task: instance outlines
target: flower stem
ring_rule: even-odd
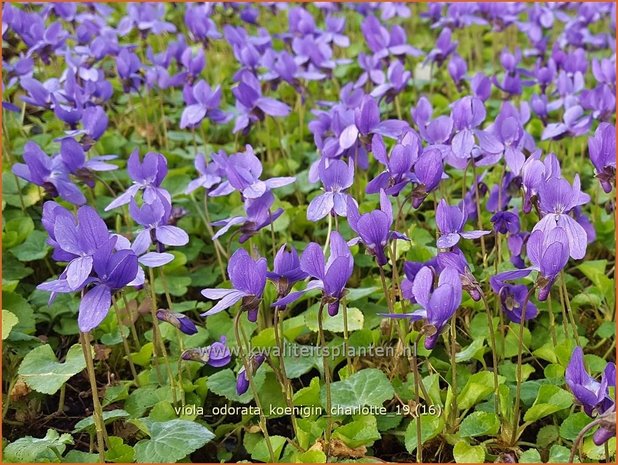
[[[517,372],[516,383],[516,391],[514,412],[513,419],[513,423],[511,440],[511,444],[516,444],[518,437],[519,421],[522,375],[522,363],[523,341],[524,331],[526,320],[526,310],[529,300],[536,288],[534,285],[528,292],[523,302],[521,316],[518,340]]]
[[[173,305],[166,276],[163,267],[160,267],[159,270],[161,281],[163,285],[165,295],[169,311],[173,311]],[[182,374],[183,364],[179,363],[177,377],[178,375],[178,385],[180,392],[181,398],[181,402],[184,406],[185,398],[185,392],[183,386],[183,376]],[[181,331],[177,332],[178,338],[179,350],[182,355],[184,351],[183,335]]]
[[[412,366],[415,383],[415,396],[416,406],[420,405],[420,391],[421,385],[420,374],[418,369],[417,354],[418,343],[422,335],[422,331],[415,340],[413,344],[414,353],[412,359]],[[416,414],[416,423],[417,445],[416,455],[417,463],[422,463],[422,432],[421,417]],[[427,397],[425,400],[430,401]]]
[[[117,305],[117,300],[113,297],[113,305],[116,315],[119,331],[122,339],[123,345],[129,364],[131,373],[136,384],[139,388],[139,383],[137,374],[131,353],[126,336],[124,334],[123,330],[126,326],[122,323],[122,319]]]
[[[163,357],[168,374],[169,382],[172,389],[172,395],[174,406],[177,406],[177,398],[174,378],[169,361],[168,355],[160,331],[156,314],[157,311],[156,296],[154,285],[154,276],[153,269],[149,267],[149,285],[151,292],[151,305],[150,310],[153,328],[153,338],[154,348],[158,347]],[[157,359],[157,370],[159,364]],[[156,348],[155,350],[155,356],[156,354]]]
[[[332,214],[328,213],[328,227],[326,240],[324,245],[323,252],[325,253],[329,246],[332,229]]]
[[[105,444],[107,440],[107,436],[103,419],[102,408],[99,399],[91,347],[90,342],[90,334],[88,333],[80,332],[80,341],[84,355],[85,360],[92,393],[93,405],[93,418],[96,432],[97,442],[97,446],[99,454],[99,461],[104,464],[105,461]]]
[[[456,338],[456,317],[455,313],[451,319],[450,330],[450,353],[451,375],[451,386],[453,394],[451,411],[453,423],[452,425],[455,430],[457,426],[458,409],[457,404],[457,382],[456,347],[457,343]]]
[[[128,313],[129,317],[131,334],[135,344],[139,351],[141,346],[137,332],[133,315],[133,311],[129,305],[126,296],[124,292],[122,292],[122,296],[123,302],[125,306],[125,311]]]
[[[477,215],[477,226],[479,230],[483,230],[482,221],[480,201],[480,196],[477,176],[476,165],[472,162],[474,180],[473,180],[475,188],[475,199]],[[484,236],[480,237],[483,263],[485,270],[487,267],[487,256]]]
[[[347,302],[342,298],[342,311],[343,315],[344,335],[344,349],[346,356],[348,371],[348,375],[354,373],[354,367],[351,360],[350,356],[349,345],[349,340],[348,317],[348,312]]]
[[[326,399],[327,427],[325,431],[325,446],[326,460],[328,463],[330,456],[330,445],[332,426],[332,409],[331,386],[331,376],[328,350],[326,350],[326,343],[323,326],[323,319],[324,301],[321,301],[318,313],[318,327],[320,342],[323,353],[323,367],[325,383]]]
[[[560,276],[561,291],[561,295],[563,299],[563,303],[567,310],[568,317],[573,330],[573,335],[576,343],[579,347],[579,332],[574,317],[571,307],[568,295],[568,291],[566,285],[564,277],[564,271],[561,271]]]
[[[481,291],[481,297],[485,306],[490,337],[490,346],[492,353],[493,374],[495,397],[494,401],[495,407],[495,412],[499,418],[500,417],[499,398],[498,364],[494,324],[493,323],[493,316],[491,312],[490,307],[484,294]]]
[[[276,308],[274,310],[274,324],[273,322],[275,339],[279,353],[279,366],[281,374],[286,401],[290,410],[290,417],[295,437],[298,437],[297,431],[298,433],[297,420],[294,411],[292,386],[286,372],[284,356],[284,342],[282,337],[283,329],[283,320],[279,318],[280,309]]]
[[[252,369],[245,353],[244,346],[240,333],[242,331],[242,327],[240,323],[240,317],[243,312],[239,310],[234,318],[234,327],[235,335],[238,346],[240,358],[241,358],[253,397],[259,412],[259,425],[264,435],[266,444],[269,454],[271,464],[276,461],[274,452],[269,433],[268,432],[265,415],[260,402],[258,391],[253,378]]]

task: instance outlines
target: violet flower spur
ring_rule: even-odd
[[[256,77],[249,73],[244,73],[237,87],[233,88],[232,92],[236,99],[236,108],[238,113],[236,117],[235,125],[233,131],[235,133],[241,131],[247,132],[251,125],[264,119],[265,115],[269,115],[275,117],[287,116],[290,111],[290,106],[272,98],[262,96],[261,86]]]
[[[424,150],[414,165],[412,180],[414,184],[414,188],[411,194],[412,200],[412,207],[419,208],[429,193],[437,189],[444,175],[444,168],[442,154],[440,150],[436,148],[429,147]]]
[[[568,214],[576,207],[587,203],[590,199],[589,195],[581,192],[579,175],[576,175],[572,186],[563,178],[552,177],[539,185],[539,192],[540,210],[544,215],[538,223],[534,226],[533,231],[542,230],[546,235],[556,228],[561,228],[567,234],[571,258],[580,259],[584,257],[586,252],[587,238],[585,229]]]
[[[233,289],[223,289],[211,288],[202,290],[202,295],[207,298],[213,300],[220,300],[215,306],[206,312],[202,313],[202,316],[208,316],[218,313],[231,307],[239,301],[241,301],[241,311],[247,311],[249,320],[253,322],[257,321],[258,311],[266,281],[267,263],[265,258],[253,260],[247,251],[243,249],[238,249],[230,258],[227,269]]]
[[[225,154],[221,151],[217,156],[213,156],[210,163],[207,162],[204,154],[197,154],[194,163],[195,168],[200,176],[190,182],[185,190],[185,194],[190,194],[199,188],[202,187],[209,191],[214,187],[224,181],[224,177],[226,176],[225,167],[220,165],[218,160],[225,159]],[[234,188],[228,183],[229,188],[227,193],[233,192]]]
[[[263,181],[259,179],[263,171],[263,167],[261,162],[254,153],[253,149],[250,145],[246,145],[246,152],[233,154],[226,158],[223,153],[213,154],[213,158],[214,162],[223,167],[227,178],[227,182],[223,182],[215,189],[208,194],[212,197],[226,195],[231,192],[229,186],[240,192],[245,199],[258,199],[268,193],[273,189],[282,187],[295,182],[296,177],[275,177]]]
[[[500,307],[509,320],[520,325],[523,317],[524,321],[528,321],[534,318],[538,315],[538,309],[530,300],[528,296],[529,288],[525,285],[514,285],[495,280],[493,276],[490,280],[492,289],[498,296],[500,300]],[[525,315],[522,315],[524,306],[525,304]]]
[[[439,252],[436,258],[438,266],[437,268],[441,271],[450,268],[457,270],[459,273],[462,287],[470,296],[475,301],[479,301],[482,297],[482,288],[472,273],[468,263],[463,253],[459,249],[455,248],[452,252]]]
[[[44,211],[44,224],[49,231],[53,226],[53,235],[50,233],[50,244],[64,253],[54,255],[60,259],[67,259],[68,264],[63,274],[69,289],[76,290],[82,287],[90,275],[93,268],[94,256],[97,250],[107,244],[110,238],[107,226],[95,210],[88,206],[83,206],[78,209],[76,220],[68,211],[52,208],[58,204],[47,202]]]
[[[486,111],[483,102],[476,97],[466,96],[452,104],[451,118],[454,124],[455,134],[452,139],[451,148],[456,159],[460,159],[466,160],[470,157],[475,144],[475,137],[480,131],[476,129],[485,119],[486,115]]]
[[[461,238],[468,239],[476,239],[490,233],[490,231],[477,230],[469,231],[462,231],[467,221],[467,215],[464,209],[459,206],[449,206],[443,198],[439,203],[436,212],[436,224],[441,234],[437,241],[438,248],[447,249],[453,247],[459,242]]]
[[[359,138],[368,145],[371,141],[370,135],[379,134],[387,137],[396,138],[403,134],[405,130],[409,128],[408,122],[391,119],[380,122],[380,114],[377,102],[373,97],[366,95],[363,99],[359,108],[355,109],[355,114],[354,123],[347,126],[341,133],[339,137],[339,144],[342,149],[347,149],[353,146]]]
[[[185,102],[188,106],[184,109],[181,117],[180,128],[183,129],[189,127],[193,128],[199,125],[206,116],[215,123],[224,123],[231,117],[219,109],[221,97],[221,90],[220,85],[213,89],[203,80],[199,80],[193,87],[187,85],[183,91]]]
[[[527,268],[503,272],[493,276],[490,280],[493,288],[501,288],[505,281],[522,278],[527,276],[533,271],[538,271],[538,276],[536,281],[536,285],[539,289],[538,298],[541,301],[545,301],[549,295],[552,286],[569,259],[569,242],[567,234],[563,228],[557,227],[546,234],[540,230],[533,231],[528,238],[526,245],[526,250],[532,266]]]
[[[138,206],[134,199],[130,199],[129,212],[132,218],[139,224],[145,228],[140,231],[135,239],[132,247],[137,255],[141,255],[147,251],[153,242],[156,244],[158,252],[162,252],[165,246],[185,246],[189,241],[189,237],[185,231],[178,227],[170,224],[172,212],[172,207],[165,198],[159,197],[155,197],[149,201],[145,200],[141,206]]]
[[[594,418],[595,414],[602,414],[609,411],[615,410],[615,392],[613,398],[609,388],[616,388],[616,371],[615,364],[611,362],[607,363],[602,375],[600,382],[595,380],[586,370],[584,364],[584,356],[582,348],[577,345],[573,352],[565,373],[565,380],[567,385],[572,392],[579,403],[583,406],[585,413],[589,416]],[[609,440],[610,438],[615,437],[615,432],[601,427],[594,433],[593,440],[596,445],[601,445]]]
[[[85,333],[97,327],[107,315],[112,303],[112,294],[132,282],[138,274],[138,257],[131,249],[125,249],[114,251],[116,244],[117,237],[110,237],[105,243],[97,248],[92,255],[92,269],[95,274],[82,283],[78,289],[72,289],[65,278],[40,284],[37,289],[51,292],[70,293],[81,289],[83,293],[79,308],[78,321],[79,330]],[[60,236],[56,232],[56,240]]]
[[[129,175],[133,183],[127,190],[109,204],[105,209],[106,212],[126,204],[141,191],[144,201],[152,201],[155,197],[159,196],[171,203],[171,198],[168,192],[160,186],[167,173],[167,159],[161,154],[153,152],[148,152],[144,157],[143,161],[140,161],[139,151],[136,147],[130,156],[127,165]]]
[[[188,361],[196,361],[218,368],[228,365],[231,360],[231,353],[226,344],[226,337],[222,335],[219,340],[208,346],[188,349],[181,354],[181,359]]]
[[[322,290],[322,301],[327,305],[329,315],[334,316],[338,313],[340,300],[346,292],[345,286],[352,274],[354,266],[354,259],[344,238],[335,230],[331,235],[330,242],[330,255],[326,263],[324,253],[320,245],[313,242],[306,247],[301,257],[301,270],[313,278],[304,290],[293,292],[273,303],[272,307],[283,307],[295,301],[307,292],[318,289]]]
[[[577,136],[584,134],[588,131],[592,123],[592,119],[590,115],[585,115],[582,107],[578,105],[573,105],[564,111],[563,122],[557,123],[552,123],[547,126],[543,132],[541,140],[554,139],[559,139],[565,137],[566,135]]]
[[[198,331],[196,326],[194,322],[188,317],[182,313],[174,312],[164,309],[159,309],[156,314],[157,318],[161,321],[167,322],[178,329],[182,332],[188,335],[196,334]]]
[[[116,159],[117,155],[105,155],[94,157],[87,159],[83,146],[71,138],[66,138],[61,141],[60,156],[69,172],[77,177],[91,188],[94,188],[94,181],[92,171],[109,171],[116,170],[118,166],[107,163],[108,160]]]
[[[299,257],[295,248],[290,247],[283,245],[277,253],[274,259],[274,271],[266,273],[268,279],[277,285],[278,297],[282,297],[288,294],[295,283],[304,279],[307,277],[307,273],[301,269]]]
[[[324,187],[324,193],[317,196],[312,199],[307,208],[307,219],[311,221],[315,222],[330,214],[335,214],[344,217],[347,215],[347,203],[350,197],[348,193],[342,192],[351,187],[354,181],[354,166],[351,160],[346,164],[343,160],[322,158],[319,163],[318,168],[318,175]]]
[[[415,299],[422,308],[410,313],[396,313],[383,315],[393,318],[407,318],[413,321],[426,320],[429,330],[425,339],[424,345],[427,350],[433,349],[441,332],[460,306],[462,298],[462,287],[459,274],[455,269],[446,268],[439,274],[438,285],[434,288],[434,273],[430,267],[423,267],[417,272],[412,285],[412,292]]]
[[[603,189],[608,194],[612,191],[612,187],[616,182],[616,127],[608,123],[601,123],[597,128],[593,137],[588,138],[588,145],[590,158],[595,168],[595,173],[600,182]]]
[[[383,27],[378,19],[372,15],[368,15],[361,25],[361,30],[369,48],[378,58],[385,58],[391,55],[397,57],[404,57],[408,55],[416,57],[422,55],[421,51],[409,44],[404,30],[401,26],[395,25],[391,27],[390,31]]]
[[[452,36],[452,31],[448,28],[443,28],[436,41],[436,47],[429,52],[426,58],[426,63],[435,63],[440,67],[446,60],[457,48],[458,42],[452,42],[451,38]]]
[[[398,95],[405,90],[412,76],[411,72],[406,70],[403,64],[398,60],[394,60],[389,66],[386,76],[386,80],[375,88],[370,94],[370,95],[379,99],[385,98],[386,102],[392,102],[395,98]]]
[[[395,238],[400,239],[409,240],[406,236],[395,231],[390,231],[393,221],[392,206],[384,190],[380,190],[380,209],[361,215],[355,200],[350,197],[347,200],[348,222],[352,230],[360,236],[351,242],[362,241],[370,253],[376,257],[377,264],[382,267],[388,262],[384,250],[390,240]]]
[[[405,186],[411,182],[412,178],[412,174],[411,170],[413,165],[417,160],[421,146],[420,140],[414,131],[409,130],[392,149],[389,155],[387,152],[386,147],[381,136],[377,134],[372,137],[372,151],[375,157],[386,169],[369,182],[366,187],[366,193],[379,193],[382,188],[388,195],[398,195]]]
[[[69,170],[60,156],[49,157],[35,142],[29,141],[24,147],[24,152],[23,157],[26,164],[18,163],[12,166],[12,170],[15,175],[29,182],[42,187],[47,193],[53,197],[58,196],[67,201],[76,205],[81,205],[86,202],[86,198],[79,188],[72,182],[69,176]]]
[[[246,216],[237,216],[226,219],[213,222],[212,226],[223,226],[213,237],[213,240],[217,239],[226,233],[232,226],[240,226],[240,231],[241,235],[238,241],[242,244],[259,231],[272,223],[282,215],[284,210],[281,208],[271,212],[271,208],[274,202],[274,195],[268,191],[260,197],[255,199],[245,199],[244,205]]]
[[[242,366],[237,375],[236,390],[237,394],[241,395],[248,391],[250,385],[248,377],[246,371],[245,366]],[[248,361],[249,366],[252,374],[254,377],[259,368],[263,363],[266,359],[266,355],[259,353],[260,354],[253,355]]]

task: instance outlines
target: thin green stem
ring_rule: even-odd
[[[98,453],[99,453],[99,461],[104,464],[105,461],[105,444],[107,441],[107,436],[104,423],[102,409],[99,398],[93,359],[90,342],[90,334],[88,333],[80,332],[80,341],[86,363],[87,371],[92,393],[93,405],[93,418],[96,432]]]
[[[323,353],[323,367],[325,383],[326,401],[327,427],[325,431],[325,446],[326,460],[328,463],[330,456],[331,448],[332,416],[331,377],[329,357],[331,355],[327,349],[323,326],[323,311],[326,303],[322,300],[318,312],[318,328],[320,343]]]
[[[511,440],[511,444],[516,444],[519,434],[519,420],[521,396],[522,374],[523,339],[526,320],[526,310],[529,300],[536,288],[534,285],[528,292],[523,302],[519,327],[518,344],[517,364],[516,391],[514,412],[513,419],[513,423]]]
[[[243,312],[239,309],[234,318],[234,331],[239,350],[239,354],[245,369],[245,373],[257,407],[259,412],[259,425],[264,435],[266,444],[269,454],[271,464],[276,461],[274,451],[268,431],[265,417],[259,397],[258,391],[254,381],[252,368],[246,355],[244,348],[243,340],[241,338],[242,325],[240,323],[240,317]],[[247,338],[243,333],[243,338]],[[248,340],[247,343],[247,348],[250,349],[248,345]]]
[[[130,349],[128,343],[127,339],[123,332],[125,326],[122,322],[119,309],[117,304],[117,300],[114,298],[112,299],[113,305],[116,315],[119,332],[121,336],[125,353],[129,362],[130,370],[134,380],[137,386],[139,387],[139,383],[137,374]]]

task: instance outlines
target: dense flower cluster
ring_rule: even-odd
[[[564,275],[588,258],[597,233],[592,204],[613,212],[616,168],[615,97],[615,4],[436,3],[417,8],[399,3],[293,5],[273,2],[261,5],[219,3],[175,5],[134,3],[116,8],[106,4],[49,4],[35,7],[6,3],[3,8],[4,109],[8,118],[22,118],[28,124],[52,120],[50,140],[28,136],[10,169],[17,178],[40,188],[41,218],[60,275],[37,285],[39,290],[80,295],[78,329],[85,334],[101,326],[115,301],[130,291],[136,301],[150,300],[156,345],[160,320],[188,335],[199,335],[201,323],[228,313],[245,312],[252,328],[279,328],[279,321],[315,305],[332,317],[347,313],[348,296],[356,286],[381,285],[379,317],[403,330],[381,342],[416,345],[422,339],[425,351],[449,350],[453,365],[458,344],[456,326],[473,312],[501,311],[502,338],[519,342],[517,394],[520,390],[524,326],[553,314],[551,299],[569,299]],[[275,370],[287,400],[293,401],[282,361],[261,353],[231,353],[227,345],[248,350],[253,342],[242,333],[248,322],[234,319],[235,343],[220,334],[207,346],[182,348],[181,359],[221,368],[236,360],[236,395],[247,392],[258,370]],[[586,370],[572,307],[564,305],[562,338],[573,337],[576,347],[563,380],[589,417],[615,409],[615,367],[608,363],[599,383]],[[199,280],[203,320],[172,308],[179,293],[170,293],[164,270],[180,262],[173,249],[191,250],[189,267],[219,267],[221,273]],[[130,147],[109,143],[125,117],[133,121]],[[475,41],[486,33],[510,36],[484,55]],[[409,24],[429,30],[430,43],[417,43]],[[604,444],[614,433],[602,428],[593,436],[595,444]],[[158,310],[156,294],[165,294],[168,308]],[[193,240],[197,222],[207,244]],[[518,410],[511,446],[517,445]],[[273,24],[273,18],[288,18],[286,24]],[[519,326],[511,339],[504,332]],[[331,382],[328,366],[321,373]],[[133,104],[127,114],[118,108]]]

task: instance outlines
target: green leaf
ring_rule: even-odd
[[[227,398],[227,399],[245,404],[249,403],[253,398],[252,389],[247,390],[243,395],[239,396],[236,391],[236,376],[231,369],[226,369],[217,372],[208,378],[207,383],[209,390],[216,394]],[[265,377],[265,372],[263,369],[259,369],[256,375],[254,375],[253,379],[259,392],[264,383]]]
[[[375,441],[380,439],[381,436],[377,428],[377,424],[376,417],[372,415],[365,415],[363,416],[359,416],[353,421],[336,429],[333,433],[333,437],[340,439],[349,447],[354,448],[364,445],[365,446],[371,446]]]
[[[331,390],[332,406],[334,410],[333,414],[337,414],[337,409],[344,409],[348,412],[353,413],[364,406],[380,406],[387,400],[391,399],[394,395],[394,391],[387,377],[381,370],[373,368],[368,368],[355,373],[348,378],[341,381],[336,382],[331,385]],[[321,392],[322,405],[326,406],[326,391],[324,386]]]
[[[10,292],[6,292],[2,291],[2,305],[16,316],[19,321],[12,329],[16,332],[21,332],[29,334],[34,332],[35,326],[34,312],[29,302],[19,294]],[[3,274],[5,271],[5,264],[3,259]]]
[[[111,423],[119,419],[126,418],[130,417],[129,413],[124,410],[120,409],[116,409],[109,411],[103,411],[103,419],[105,424]],[[95,433],[94,420],[92,415],[79,421],[74,427],[73,433],[77,433],[85,431],[89,431],[91,433]]]
[[[569,392],[554,385],[543,384],[540,388],[536,399],[532,407],[525,413],[524,420],[527,422],[533,422],[551,414],[570,407],[573,402],[573,397]]]
[[[326,463],[326,456],[324,452],[317,450],[308,450],[308,451],[296,455],[296,462],[301,463]]]
[[[317,367],[318,361],[317,354],[312,356],[310,355],[304,355],[303,350],[303,346],[295,343],[288,343],[286,340],[284,351],[284,361],[287,378],[294,379],[299,377],[309,372],[312,368]],[[315,346],[311,346],[312,349]]]
[[[293,398],[293,402],[295,406],[320,406],[320,381],[319,377],[314,377],[311,381],[309,386],[300,389],[295,393]]]
[[[456,463],[484,463],[486,451],[483,445],[475,446],[469,445],[466,441],[461,440],[454,445],[453,453]]]
[[[474,412],[466,417],[462,422],[459,429],[459,433],[461,437],[470,437],[494,435],[497,433],[500,425],[500,421],[495,413],[485,412],[480,411],[478,412]]]
[[[108,437],[109,443],[109,449],[106,451],[105,456],[106,461],[117,463],[132,463],[135,459],[135,453],[134,449],[130,445],[124,444],[123,439],[119,437],[110,436]]]
[[[134,447],[136,461],[143,463],[175,463],[203,446],[214,438],[214,434],[205,427],[196,422],[176,419],[164,422],[153,422],[149,424],[149,431],[150,439],[145,439],[138,442]]]
[[[484,338],[480,338],[474,339],[472,343],[463,350],[456,354],[455,358],[457,363],[468,361],[476,357],[478,352],[482,357],[484,342]]]
[[[457,402],[458,408],[462,410],[472,407],[490,395],[494,390],[494,378],[491,372],[484,371],[471,375],[469,378],[461,392],[457,398]],[[506,379],[502,376],[498,376],[498,383],[502,385]]]
[[[19,321],[16,315],[9,311],[2,309],[2,340],[5,340],[9,335],[11,330]]]
[[[99,463],[99,455],[95,453],[91,453],[75,450],[70,450],[63,458],[63,463]]]
[[[566,447],[559,445],[553,445],[550,450],[550,454],[549,456],[548,463],[569,463],[570,449]]]
[[[129,396],[124,405],[124,409],[133,417],[141,417],[151,408],[159,402],[164,401],[173,402],[172,388],[168,386],[158,388],[152,387],[144,387],[134,390]]]
[[[364,316],[362,312],[357,308],[353,307],[349,307],[347,310],[347,315],[348,331],[355,331],[363,328]],[[329,316],[324,316],[324,330],[327,331],[343,333],[344,331],[344,327],[343,308],[339,313],[333,317]],[[312,331],[317,332],[319,328],[317,318],[318,310],[317,306],[314,306],[305,313],[305,325]]]
[[[602,338],[611,338],[615,336],[616,330],[615,322],[605,321],[598,328],[595,333],[597,335]]]
[[[528,449],[522,453],[519,459],[519,463],[543,463],[539,452],[537,449]]]
[[[7,250],[12,248],[25,241],[28,237],[35,229],[33,220],[27,215],[11,219],[5,222],[5,227],[6,235],[3,239],[3,247]]]
[[[67,444],[73,444],[73,439],[70,434],[66,433],[61,435],[56,431],[52,429],[48,429],[45,438],[36,438],[29,436],[17,439],[15,442],[8,444],[4,450],[3,457],[3,461],[7,462],[18,463],[53,462],[60,462],[60,456],[64,453]]]
[[[47,344],[36,348],[27,354],[23,360],[19,368],[18,373],[31,388],[38,392],[51,395],[57,392],[67,380],[87,367],[80,343],[73,345],[69,350],[63,363],[59,363],[50,345]]]
[[[598,446],[594,443],[592,437],[587,437],[583,442],[582,447],[582,451],[585,456],[590,459],[598,461],[605,461],[605,444]],[[608,440],[606,444],[608,448],[610,460],[608,461],[612,463],[611,458],[614,457],[613,463],[615,463],[616,442],[616,438],[613,437]]]
[[[415,417],[409,424],[405,432],[405,447],[411,455],[417,447],[417,423],[420,417],[421,432],[421,443],[423,444],[427,441],[434,438],[444,430],[445,422],[442,416],[432,415],[422,415],[419,417]]]
[[[20,261],[25,262],[43,259],[47,254],[50,249],[46,242],[48,237],[47,233],[37,230],[32,232],[22,244],[11,249],[11,253]]]
[[[585,426],[592,422],[591,418],[583,412],[578,412],[570,415],[564,420],[560,426],[560,436],[564,439],[574,441],[578,435]],[[592,428],[587,435],[591,435],[594,431]]]
[[[350,289],[346,295],[346,300],[349,302],[355,301],[370,296],[376,292],[380,288],[376,287],[369,287],[367,288],[360,288]]]
[[[537,445],[540,447],[545,448],[554,442],[559,438],[559,428],[555,425],[547,425],[542,427],[539,431],[537,435]]]
[[[248,448],[251,454],[251,456],[254,460],[267,463],[272,462],[270,458],[269,450],[264,437],[259,434],[259,438],[252,447]],[[276,435],[274,436],[270,436],[271,443],[275,458],[275,460],[278,460],[287,441],[285,437]]]

